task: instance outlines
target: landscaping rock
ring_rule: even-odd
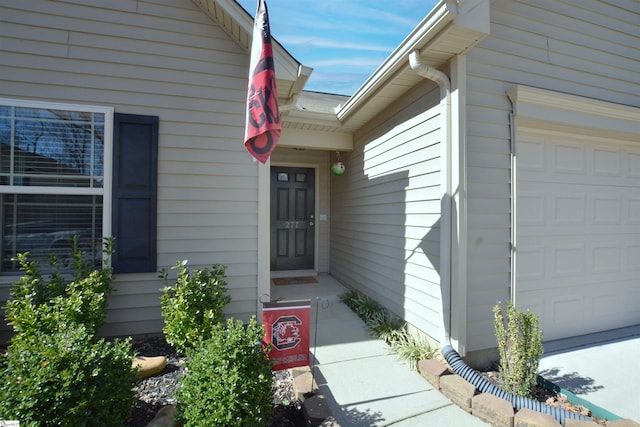
[[[440,378],[440,391],[454,403],[461,407],[463,409],[470,413],[472,412],[472,399],[476,392],[475,387],[458,375],[453,374],[451,375],[446,375]]]
[[[324,423],[334,423],[331,411],[324,397],[319,395],[316,395],[307,397],[303,404],[303,414],[307,426],[312,427],[317,427],[323,425],[328,425]],[[328,424],[332,426],[336,424]]]
[[[562,425],[557,422],[555,418],[550,415],[541,413],[530,409],[522,409],[516,413],[514,419],[514,427],[557,427]]]
[[[153,419],[149,423],[146,427],[174,427],[176,424],[174,420],[177,413],[176,408],[172,405],[168,405],[161,408]]]
[[[590,420],[578,420],[570,418],[566,418],[568,419],[565,419],[565,427],[592,427],[598,424],[594,421]]]
[[[513,406],[507,401],[489,393],[477,394],[472,399],[472,414],[477,417],[497,427],[514,427],[514,417],[515,415]]]
[[[306,366],[306,367],[295,368],[291,369],[291,374],[293,378],[293,388],[296,398],[301,401],[304,401],[306,395],[317,392],[318,388],[314,378],[313,377],[310,367]]]
[[[438,390],[440,390],[440,379],[442,376],[451,374],[451,373],[446,365],[435,359],[430,359],[426,360],[420,360],[418,363],[418,370],[421,375],[431,384]]]
[[[132,369],[139,369],[138,378],[147,378],[157,374],[161,372],[166,368],[167,364],[167,358],[164,356],[147,357],[143,356],[137,356],[132,363]]]

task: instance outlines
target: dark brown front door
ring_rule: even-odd
[[[289,270],[314,269],[314,236],[315,220],[314,216],[315,206],[315,178],[314,169],[306,168],[271,167],[271,270]]]

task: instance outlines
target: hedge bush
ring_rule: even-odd
[[[270,417],[274,390],[272,384],[272,363],[263,349],[262,342],[264,335],[263,327],[253,317],[248,324],[228,318],[227,323],[214,325],[211,330],[211,337],[188,352],[189,359],[186,365],[187,372],[176,395],[179,418],[185,422],[185,427],[245,426],[250,427],[265,425]]]
[[[30,427],[43,426],[122,426],[130,414],[135,401],[135,395],[132,389],[136,374],[131,368],[132,358],[131,343],[127,341],[108,342],[101,339],[97,340],[83,325],[68,325],[51,333],[36,333],[17,336],[11,343],[0,379],[0,420],[20,420],[22,426]]]
[[[16,256],[25,274],[12,290],[10,299],[5,309],[7,322],[14,328],[14,334],[6,355],[0,356],[0,419],[19,419],[22,426],[108,426],[121,425],[128,417],[135,401],[133,387],[137,373],[131,368],[134,355],[129,340],[109,342],[98,338],[97,334],[106,319],[107,296],[111,293],[112,269],[107,267],[96,271],[93,263],[84,259],[76,244],[76,239],[72,239],[71,283],[66,281],[67,276],[55,257],[51,258],[52,273],[48,279],[43,278],[36,262],[28,260],[28,253]],[[106,266],[111,252],[111,243],[109,239],[105,242]]]
[[[179,351],[185,353],[190,349],[194,348],[201,342],[211,337],[213,328],[223,320],[225,306],[232,300],[227,294],[226,267],[218,264],[213,265],[210,269],[188,271],[186,260],[177,262],[173,268],[178,270],[177,280],[174,286],[169,286],[166,271],[162,270],[161,275],[165,280],[165,286],[162,290],[161,307],[165,324],[163,329],[167,341]]]
[[[109,266],[96,271],[92,263],[84,259],[82,252],[78,249],[76,238],[72,238],[72,282],[67,282],[55,257],[50,260],[53,271],[48,280],[43,277],[36,262],[29,260],[28,253],[18,254],[17,259],[24,274],[16,285],[12,289],[5,311],[7,323],[13,327],[15,333],[53,332],[61,324],[83,324],[92,334],[97,334],[106,319],[107,297],[112,291],[112,270]],[[104,249],[106,266],[112,252],[111,239],[106,239]]]

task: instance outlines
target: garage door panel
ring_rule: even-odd
[[[539,314],[545,340],[549,340],[606,330],[640,323],[640,211],[640,147],[620,144],[577,141],[569,135],[565,138],[528,135],[518,140],[516,217],[516,272],[515,299],[518,306],[531,309]]]
[[[625,308],[625,301],[621,299],[620,289],[628,287],[630,283],[595,283],[588,286],[559,286],[553,292],[542,295],[539,291],[522,292],[521,297],[529,302],[518,306],[540,314],[540,326],[543,331],[544,340],[548,341],[571,336],[587,334],[594,332],[594,326],[599,330],[607,330],[636,324],[638,319],[638,313],[634,313],[634,308],[627,303],[626,314],[620,315],[620,308]]]

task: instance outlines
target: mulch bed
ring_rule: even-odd
[[[141,356],[167,356],[167,367],[159,374],[141,380],[134,388],[138,400],[130,418],[126,422],[124,427],[145,427],[153,418],[159,409],[166,405],[172,405],[177,404],[173,394],[178,389],[180,377],[184,374],[186,358],[167,343],[163,336],[159,335],[134,340],[132,344],[135,351]],[[300,427],[305,425],[300,403],[296,398],[293,389],[293,380],[289,371],[278,371],[273,374],[275,391],[272,417],[266,427]]]

